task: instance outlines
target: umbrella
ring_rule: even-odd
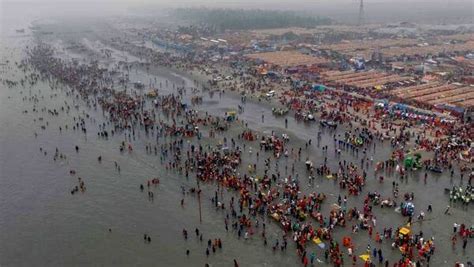
[[[325,243],[323,243],[321,239],[317,237],[315,237],[314,239],[313,237],[313,242],[318,245],[321,249],[324,249],[325,247]]]
[[[368,254],[364,254],[359,256],[362,260],[366,261],[366,262],[370,260],[370,255]]]

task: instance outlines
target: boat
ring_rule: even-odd
[[[458,202],[458,201],[462,203],[467,205],[468,204],[474,199],[474,188],[469,186],[465,188],[459,187],[454,186],[451,190],[449,188],[445,188],[445,192],[448,191],[450,201]]]
[[[441,167],[433,165],[429,166],[428,165],[428,170],[429,170],[436,173],[442,173],[443,171],[443,169]]]
[[[289,109],[287,108],[272,108],[272,112],[274,115],[281,116],[286,115],[289,111]]]
[[[337,123],[333,121],[327,120],[320,120],[320,125],[324,127],[335,128],[333,129],[337,128]]]

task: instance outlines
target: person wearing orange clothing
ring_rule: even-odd
[[[375,240],[377,243],[381,243],[381,238],[379,232],[376,232],[375,239]]]

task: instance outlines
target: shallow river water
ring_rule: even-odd
[[[224,228],[225,211],[216,211],[210,200],[214,193],[214,185],[203,185],[202,220],[200,224],[197,199],[190,195],[185,196],[185,208],[180,207],[182,185],[188,188],[195,185],[194,177],[189,179],[163,168],[158,156],[145,154],[145,142],[154,144],[155,139],[140,132],[132,143],[135,149],[133,153],[120,153],[118,147],[124,136],[118,134],[106,140],[97,137],[98,123],[106,122],[101,111],[89,108],[79,101],[65,95],[64,90],[51,90],[48,83],[42,82],[32,87],[0,88],[0,266],[77,266],[81,265],[114,266],[202,266],[207,262],[214,266],[232,266],[232,260],[237,259],[241,266],[297,266],[299,262],[292,241],[287,252],[273,252],[271,247],[275,239],[281,236],[281,230],[275,223],[267,219],[269,245],[264,248],[262,239],[256,235],[247,240],[238,239],[234,231],[226,232]],[[426,186],[421,179],[423,172],[409,174],[409,178],[404,181],[391,177],[381,185],[375,180],[373,172],[369,172],[368,183],[361,196],[348,198],[348,206],[361,207],[365,193],[376,191],[385,196],[391,196],[391,184],[394,179],[400,183],[400,192],[415,192],[416,215],[432,203],[434,210],[422,224],[417,223],[412,227],[416,231],[422,230],[427,238],[434,235],[437,249],[432,259],[433,266],[450,266],[456,260],[471,261],[473,257],[459,247],[455,250],[451,249],[450,238],[453,223],[474,224],[472,211],[455,206],[450,217],[442,213],[449,203],[443,189],[460,183],[458,174],[451,180],[448,174],[430,176]],[[308,155],[318,166],[325,158],[315,141],[319,126],[295,122],[290,116],[288,129],[284,128],[284,119],[272,117],[270,106],[249,100],[238,119],[246,121],[251,129],[268,134],[272,131],[291,134],[290,144],[303,147],[306,140],[313,139],[313,144],[302,156]],[[30,21],[5,16],[0,43],[0,63],[20,61],[24,54],[24,47],[32,44],[31,36],[14,33],[15,28],[26,28]],[[318,178],[313,186],[308,185],[303,163],[296,163],[304,194],[314,191],[329,194],[322,211],[327,213],[330,204],[337,202],[337,195],[346,195],[333,180]],[[155,78],[164,83],[169,80],[169,86],[160,88],[161,93],[173,92],[172,83],[194,88],[193,80],[162,68],[146,72],[142,70],[131,70],[130,79],[148,81]],[[212,98],[204,92],[204,104],[195,108],[220,116],[229,109],[236,109],[240,101],[240,97],[227,93],[220,96],[217,92]],[[378,231],[385,227],[397,227],[406,223],[406,218],[393,210],[376,208]],[[364,251],[367,244],[382,248],[385,257],[392,261],[399,258],[399,252],[391,250],[388,242],[377,246],[364,231],[353,237],[358,253]],[[78,109],[72,108],[70,114],[61,113],[54,117],[45,112],[33,112],[33,103],[21,99],[35,95],[40,98],[37,107],[60,108],[66,101],[69,105],[78,104]],[[334,156],[333,133],[324,132],[321,145],[329,145],[328,161],[333,168],[341,159],[360,163],[360,158],[345,152],[340,159]],[[91,116],[86,119],[88,134],[70,129],[60,132],[58,128],[67,124],[72,125],[72,118],[85,112]],[[159,177],[162,183],[154,190],[155,198],[152,203],[138,188],[152,177]],[[17,81],[24,75],[11,63],[0,67],[1,76]],[[210,238],[222,238],[223,249],[205,258],[206,241]],[[392,152],[387,144],[378,144],[376,152],[370,151],[376,159],[384,159]],[[84,194],[70,195],[70,189],[77,184],[77,175],[84,179],[87,189]],[[248,153],[248,144],[241,172],[247,164],[257,161],[255,153]],[[324,260],[324,251],[311,244],[307,252],[314,251],[319,259]],[[67,156],[67,160],[52,160],[56,148]],[[203,234],[205,240],[200,243],[193,232],[197,226]],[[180,233],[184,227],[189,231],[190,237],[186,242]],[[143,242],[143,233],[149,234],[153,240],[149,245]],[[338,229],[335,236],[340,240],[348,229]],[[240,132],[243,128],[236,126],[234,130],[217,137]],[[217,141],[204,138],[201,143],[205,145]],[[223,194],[226,204],[234,193]],[[114,161],[121,166],[120,174],[115,170]],[[69,175],[70,168],[78,171],[76,176]],[[283,158],[280,162],[280,171],[288,159]],[[263,166],[265,155],[260,157],[258,165]],[[100,163],[96,160],[100,154],[104,160]],[[81,148],[77,154],[74,148],[75,144]],[[184,255],[187,248],[191,251],[189,256]],[[261,121],[262,112],[266,121]],[[315,266],[326,265],[318,262]]]

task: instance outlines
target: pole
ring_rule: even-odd
[[[363,0],[360,0],[359,13],[358,24],[360,27],[363,23],[364,25],[364,7]]]
[[[201,190],[199,189],[198,193],[199,209],[199,213],[200,223],[202,223],[202,218],[201,203]]]
[[[198,197],[199,211],[199,215],[200,223],[202,223],[202,215],[201,200],[201,190],[199,184],[199,180],[197,180],[198,191],[197,194],[198,192]]]

